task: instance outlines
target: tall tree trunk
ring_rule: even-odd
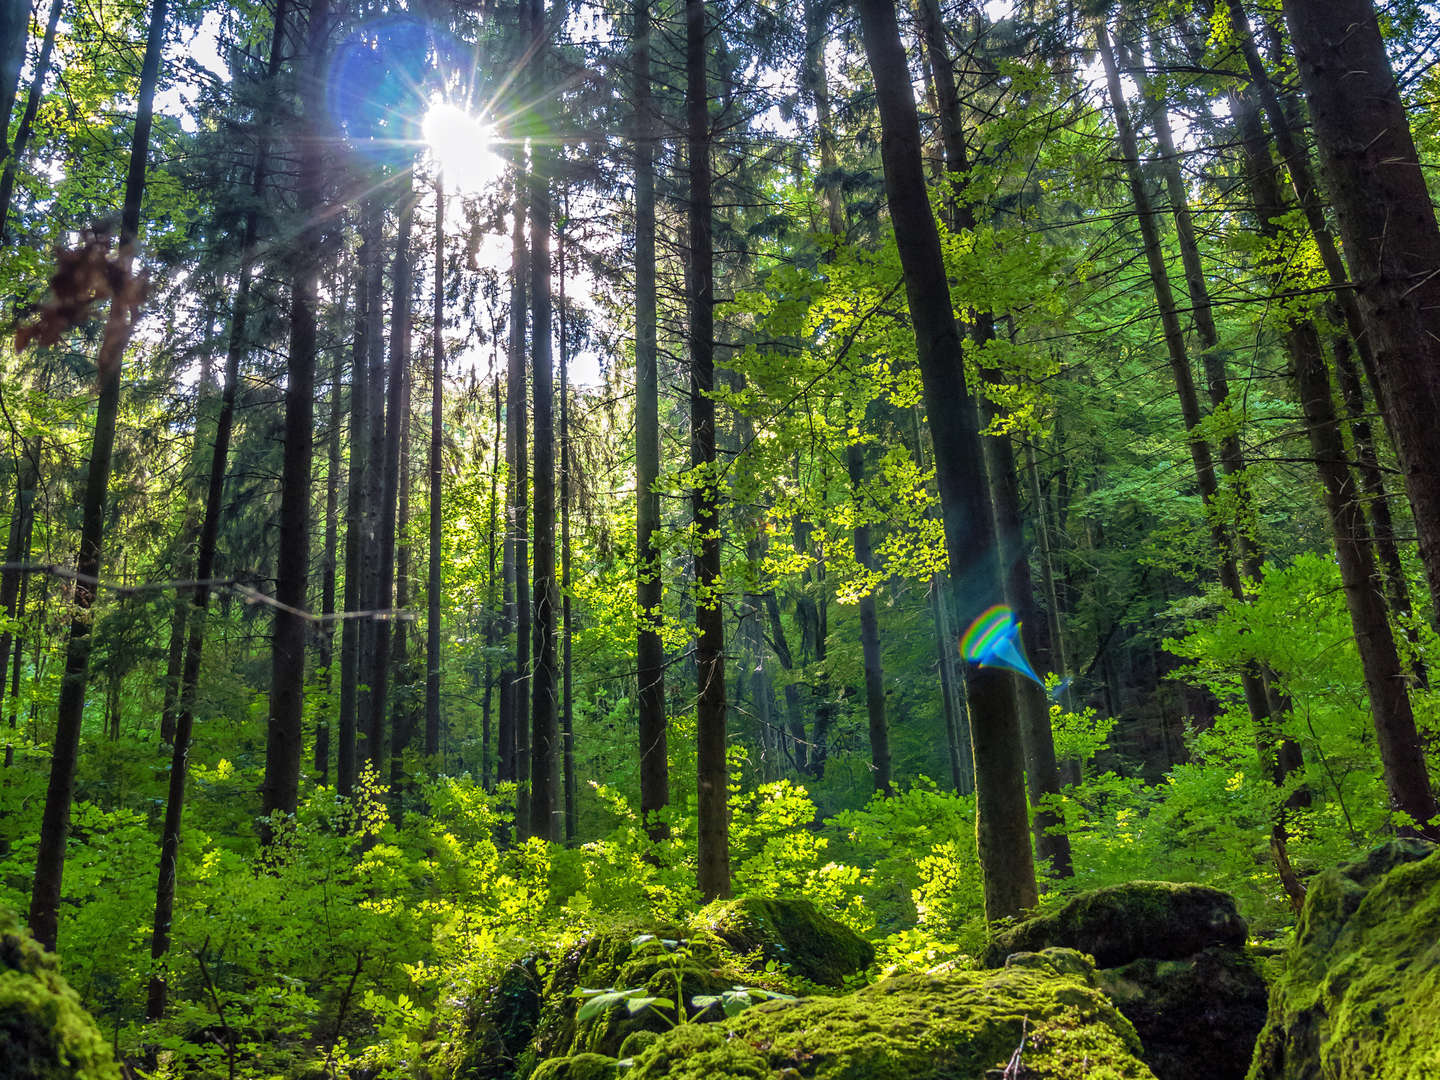
[[[992,510],[984,477],[978,467],[982,454],[975,403],[965,383],[961,343],[954,316],[936,224],[932,216],[924,179],[919,122],[893,0],[860,0],[859,8],[865,48],[874,80],[882,127],[881,153],[890,211],[904,275],[935,456],[953,594],[961,620],[974,617],[997,599],[1001,589]],[[967,668],[977,786],[977,836],[987,920],[1013,917],[1034,906],[1038,899],[1024,786],[1024,761],[1011,679],[1005,671],[972,665]]]
[[[1033,829],[1036,852],[1059,877],[1072,875],[1069,837],[1051,831],[1060,822],[1055,811],[1043,805],[1045,800],[1059,795],[1060,781],[1055,759],[1048,701],[1040,688],[1027,680],[1014,680],[1029,797],[1034,810]],[[1026,648],[1033,654],[1039,627],[1027,557],[1024,552],[1016,464],[1008,435],[982,439],[999,549],[1006,599],[1020,620]],[[973,204],[959,193],[969,179],[970,164],[958,93],[938,0],[919,0],[921,34],[935,81],[947,170],[951,173],[956,190],[950,206],[954,229],[973,232],[978,224]],[[981,351],[995,339],[993,313],[980,310],[971,314],[971,339]],[[1000,410],[989,397],[981,397],[981,419],[988,425],[1000,417]],[[982,371],[983,379],[997,385],[1008,380],[1004,374],[988,364]]]
[[[492,749],[492,697],[496,679],[492,661],[493,649],[504,623],[505,612],[498,608],[497,551],[496,541],[499,512],[499,485],[501,448],[504,441],[501,396],[501,379],[492,355],[491,375],[495,424],[492,444],[490,507],[488,534],[488,563],[487,612],[485,628],[486,657],[484,675],[485,679],[482,722],[481,770],[482,788],[490,792],[495,771]]]
[[[24,112],[13,142],[9,147],[0,176],[0,243],[4,243],[8,236],[8,215],[18,169],[28,146],[51,64],[57,27],[64,0],[52,0],[44,37],[29,88]],[[16,7],[20,6],[19,0],[8,0]],[[0,132],[9,132],[7,123]]]
[[[1437,810],[1399,656],[1396,648],[1362,514],[1345,457],[1321,341],[1312,322],[1296,322],[1287,329],[1285,339],[1313,453],[1324,489],[1347,604],[1369,694],[1371,711],[1391,808],[1409,814],[1417,833],[1440,840],[1440,823],[1434,821]],[[1274,177],[1273,164],[1255,109],[1245,100],[1237,100],[1236,114],[1246,161],[1246,172],[1264,235],[1272,238],[1279,233],[1275,221],[1288,211]]]
[[[10,122],[29,39],[29,23],[31,15],[31,0],[6,0],[0,8],[0,157],[6,152]]]
[[[290,344],[285,397],[285,436],[280,505],[279,548],[276,581],[277,608],[274,619],[270,705],[262,799],[263,815],[296,812],[303,742],[302,722],[306,625],[305,609],[310,549],[314,395],[318,299],[322,233],[319,213],[325,188],[322,130],[325,91],[321,72],[329,15],[326,0],[311,0],[301,72],[301,127],[298,133],[297,215],[301,223],[291,254]]]
[[[507,624],[515,630],[514,668],[509,680],[509,711],[508,740],[503,710],[501,724],[502,761],[506,767],[500,778],[517,781],[516,822],[521,830],[528,828],[528,727],[523,704],[528,688],[531,624],[528,582],[528,414],[526,400],[525,352],[528,304],[528,251],[525,239],[527,168],[522,150],[515,150],[515,190],[510,323],[506,412],[507,426],[509,526],[507,540],[511,550],[512,617]]]
[[[427,570],[426,676],[425,699],[425,755],[434,763],[440,754],[441,622],[443,511],[442,499],[443,487],[443,414],[445,359],[443,334],[445,317],[445,251],[443,178],[437,174],[435,182],[436,203],[434,244],[435,260],[431,351],[431,421],[428,465],[429,487],[429,524]],[[491,575],[493,579],[493,529]]]
[[[0,574],[0,606],[8,623],[0,634],[0,697],[3,697],[4,673],[8,667],[14,635],[11,626],[19,615],[19,599],[22,583],[26,575],[19,567],[25,560],[25,554],[30,546],[34,517],[34,499],[38,482],[38,470],[35,465],[39,455],[37,441],[23,440],[16,469],[16,495],[5,552],[5,563],[11,567]]]
[[[360,229],[361,243],[356,262],[357,288],[350,386],[350,422],[346,514],[344,607],[347,613],[341,627],[341,683],[336,760],[337,791],[344,797],[353,793],[357,772],[357,732],[359,728],[360,690],[368,633],[373,624],[368,617],[357,614],[370,608],[367,585],[369,568],[367,481],[369,474],[371,405],[370,400],[371,306],[379,302],[376,287],[380,224],[377,204],[369,200],[362,204]]]
[[[704,0],[685,0],[687,100],[686,104],[689,187],[689,245],[686,278],[689,318],[691,464],[696,476],[691,500],[697,553],[694,565],[698,638],[695,652],[697,671],[698,888],[706,900],[729,897],[731,889],[728,837],[728,776],[726,760],[727,703],[725,685],[718,474],[716,470],[716,429],[714,391],[714,281],[710,160],[711,138],[706,67],[708,23]]]
[[[383,487],[380,500],[375,604],[381,611],[394,608],[396,528],[401,476],[401,448],[406,428],[406,389],[410,363],[412,282],[410,248],[415,202],[413,192],[413,171],[408,164],[400,197],[398,228],[392,274],[393,303],[390,326],[390,359],[386,392],[384,445],[380,465]],[[369,751],[377,776],[384,777],[385,736],[392,662],[392,631],[387,622],[377,628],[370,675],[371,701]]]
[[[338,523],[341,471],[341,441],[340,437],[343,363],[340,350],[333,352],[327,438],[327,461],[324,534],[324,552],[322,560],[322,612],[324,620],[319,629],[318,664],[324,671],[324,683],[327,694],[326,710],[317,710],[314,750],[314,771],[320,784],[327,784],[329,777],[331,731],[328,707],[329,693],[334,681],[333,667],[337,586]]]
[[[56,947],[62,879],[91,650],[91,611],[99,585],[105,512],[119,402],[121,362],[131,336],[136,312],[128,295],[112,299],[97,358],[97,410],[82,506],[82,520],[71,623],[57,713],[56,737],[39,838],[28,923],[37,942],[51,951]],[[121,278],[128,278],[137,241],[156,91],[169,0],[154,0],[150,13],[125,190],[118,259]]]
[[[405,784],[404,755],[411,742],[414,727],[413,676],[409,653],[409,617],[401,617],[394,621],[392,651],[393,681],[395,685],[394,703],[391,709],[390,778],[392,817],[398,821],[401,816]],[[411,419],[412,377],[407,365],[403,378],[399,410],[400,424],[396,541],[395,605],[398,612],[408,612],[412,595],[411,564],[411,547],[409,536],[412,484],[411,455]],[[408,345],[402,350],[408,358],[410,349]]]
[[[532,729],[530,783],[530,835],[558,841],[562,823],[557,815],[556,782],[560,760],[558,723],[556,634],[559,600],[556,582],[554,395],[552,350],[553,312],[550,235],[552,220],[550,181],[553,153],[539,141],[533,145],[530,183],[531,259],[530,271],[532,384],[534,410],[533,663],[531,677]],[[533,98],[543,128],[548,112],[541,103],[546,92],[546,56],[548,40],[544,0],[532,0],[532,26],[536,50],[531,59]]]
[[[1399,93],[1370,0],[1285,0],[1282,6],[1291,32],[1324,176],[1331,197],[1374,360],[1381,409],[1396,449],[1419,538],[1421,559],[1433,597],[1440,597],[1440,424],[1440,310],[1440,231]]]
[[[569,218],[568,186],[558,239],[559,287],[560,456],[561,578],[562,653],[561,658],[561,726],[564,811],[564,840],[569,845],[575,840],[577,820],[573,717],[572,642],[570,515],[572,459],[569,426],[569,387],[568,382],[569,348],[566,296],[566,283],[568,271],[565,226]]]
[[[661,635],[663,584],[657,537],[660,526],[660,501],[655,486],[659,478],[660,452],[658,405],[657,320],[655,232],[655,122],[651,100],[649,0],[637,0],[634,5],[635,193],[635,292],[637,560],[637,600],[639,611],[637,645],[640,805],[642,821],[653,841],[661,840],[667,833],[657,816],[669,804],[669,783],[663,647]]]

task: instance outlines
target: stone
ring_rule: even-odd
[[[981,1080],[1000,1076],[1014,1057],[1020,1062],[1011,1074],[1031,1080],[1150,1080],[1154,1075],[1139,1058],[1140,1045],[1132,1027],[1092,982],[1091,965],[1076,953],[1056,949],[997,971],[967,971],[891,977],[847,995],[813,997],[756,1006],[723,1023],[683,1024],[662,1035],[635,1060],[626,1080],[921,1080]]]
[[[714,903],[700,912],[699,921],[722,939],[730,949],[742,956],[758,950],[762,962],[773,960],[787,967],[790,972],[819,985],[835,988],[843,987],[846,978],[862,972],[874,962],[874,947],[849,928],[818,910],[811,900],[797,898],[744,898]]]
[[[1249,929],[1229,894],[1205,886],[1164,882],[1134,882],[1081,893],[1053,913],[1029,919],[995,936],[982,957],[982,967],[999,968],[1010,953],[1053,947],[1071,948],[1093,957],[1098,968],[1116,967],[1144,958],[1163,960],[1182,959],[1212,946],[1243,947]]]
[[[61,976],[56,958],[41,948],[20,925],[14,913],[0,907],[0,1080],[119,1080],[120,1074],[109,1046],[75,992]]]
[[[1440,848],[1421,839],[1395,839],[1371,851],[1365,858],[1324,871],[1311,880],[1296,932],[1271,991],[1269,1018],[1256,1044],[1249,1080],[1429,1080],[1440,1075]]]

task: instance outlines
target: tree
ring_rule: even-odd
[[[919,123],[892,0],[861,0],[860,11],[863,39],[875,85],[882,126],[882,155],[889,208],[901,260],[935,454],[952,590],[961,619],[978,615],[999,592],[994,525],[984,475],[978,467],[982,457],[975,402],[966,386],[961,348],[947,285],[939,237],[926,194]],[[1024,789],[1024,768],[1011,677],[1000,670],[971,666],[966,670],[976,771],[978,843],[985,890],[985,916],[991,920],[1014,916],[1034,906],[1038,899]]]

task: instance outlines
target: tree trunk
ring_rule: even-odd
[[[1399,93],[1370,0],[1285,0],[1283,6],[1294,44],[1322,166],[1373,355],[1382,412],[1396,448],[1419,539],[1421,559],[1433,597],[1440,596],[1440,424],[1440,310],[1440,232]]]
[[[728,838],[728,773],[726,759],[727,703],[725,685],[718,474],[716,470],[716,425],[714,396],[714,307],[712,205],[710,165],[711,138],[706,64],[707,14],[704,0],[685,0],[687,99],[686,103],[689,186],[689,247],[686,274],[689,323],[691,434],[691,465],[696,477],[691,499],[697,552],[694,563],[698,638],[695,652],[697,671],[698,888],[706,901],[731,896]]]
[[[324,671],[324,681],[327,692],[327,708],[316,712],[316,725],[314,751],[314,770],[320,784],[328,784],[331,736],[328,706],[329,692],[334,680],[333,666],[337,583],[338,521],[341,463],[341,442],[340,438],[343,364],[340,352],[335,350],[332,362],[327,441],[327,462],[324,537],[324,552],[322,560],[322,612],[324,620],[319,629],[318,664]]]
[[[442,467],[445,358],[443,334],[445,318],[445,251],[443,178],[437,174],[435,185],[435,272],[432,319],[431,420],[428,466],[429,482],[429,524],[427,570],[426,677],[425,702],[425,755],[433,762],[437,762],[440,751],[441,632],[441,616],[443,513],[443,471]],[[493,529],[491,575],[493,579]]]
[[[658,401],[656,263],[655,246],[655,123],[651,104],[649,0],[637,0],[634,6],[635,154],[635,298],[637,553],[637,600],[639,612],[637,644],[640,805],[642,822],[654,842],[664,838],[667,832],[656,816],[669,804],[669,783],[663,647],[661,635],[663,584],[657,539],[660,523],[660,501],[655,486],[659,478],[660,456]]]
[[[53,54],[56,31],[64,0],[52,0],[45,33],[28,92],[26,107],[0,174],[0,243],[4,243],[8,237],[8,216],[18,169],[25,153],[33,130]],[[21,5],[14,0],[9,1],[17,7]],[[0,130],[8,131],[8,124]]]
[[[572,664],[572,620],[570,578],[571,561],[570,536],[571,467],[572,463],[569,428],[569,397],[568,374],[569,349],[566,298],[566,281],[568,272],[565,227],[562,220],[558,239],[559,285],[560,452],[561,582],[562,645],[561,666],[561,726],[564,811],[564,841],[571,845],[575,839],[577,820],[574,750]],[[567,187],[563,220],[569,221],[569,204]]]
[[[893,795],[891,756],[886,708],[883,665],[873,585],[866,590],[859,603],[860,628],[873,780],[876,790],[887,796]],[[865,499],[865,467],[863,446],[853,443],[845,450],[856,520],[852,533],[856,562],[864,572],[874,574],[876,566],[872,551]]]
[[[369,475],[371,406],[370,399],[371,306],[378,302],[376,286],[380,223],[376,203],[367,200],[362,206],[360,229],[361,243],[356,262],[357,289],[350,386],[350,421],[346,519],[344,604],[347,615],[341,626],[341,675],[336,762],[337,790],[343,797],[353,794],[357,770],[357,732],[359,728],[360,684],[371,620],[356,613],[369,609],[367,582],[369,570],[367,479]]]
[[[972,619],[997,599],[1000,593],[994,526],[985,479],[978,467],[982,454],[975,404],[965,383],[961,344],[953,313],[938,233],[925,188],[918,115],[892,0],[861,0],[859,7],[865,48],[874,80],[882,127],[881,153],[891,216],[901,259],[936,460],[939,491],[954,598],[961,621]],[[1037,904],[1038,896],[1028,830],[1023,757],[1011,679],[1003,670],[970,666],[967,670],[977,782],[977,839],[984,886],[986,918],[991,921],[1020,914]]]
[[[29,39],[29,24],[31,16],[31,0],[6,0],[0,8],[0,157],[6,152],[10,122]]]
[[[530,184],[531,260],[530,271],[532,386],[534,412],[533,661],[531,683],[530,835],[558,841],[563,823],[557,815],[556,782],[560,757],[557,709],[557,672],[556,635],[559,600],[556,582],[555,459],[553,404],[553,311],[550,235],[552,221],[550,182],[552,152],[540,142],[533,145]],[[532,24],[536,47],[532,62],[535,109],[544,114],[546,51],[548,40],[543,0],[532,0]]]
[[[312,0],[302,63],[302,124],[298,140],[297,212],[302,223],[291,254],[290,346],[285,397],[285,433],[276,588],[277,607],[274,620],[273,659],[265,775],[262,787],[262,812],[266,816],[296,812],[303,741],[302,721],[306,627],[305,609],[310,549],[314,395],[318,294],[321,251],[320,209],[325,186],[321,131],[325,90],[320,74],[329,19],[326,0]]]
[[[487,647],[484,675],[484,691],[482,723],[481,770],[482,789],[490,792],[495,771],[492,747],[492,698],[496,679],[491,656],[506,614],[497,607],[497,529],[499,514],[499,485],[501,448],[503,443],[503,413],[501,401],[501,381],[492,353],[491,375],[495,424],[492,443],[490,504],[488,535],[488,564],[487,611],[485,627],[485,643]]]
[[[390,359],[386,392],[384,444],[380,470],[383,480],[377,543],[376,608],[389,611],[394,608],[396,528],[401,475],[401,447],[406,427],[406,391],[411,351],[411,308],[412,292],[410,242],[414,214],[413,173],[407,169],[400,197],[398,228],[392,274],[393,303],[390,326]],[[389,622],[378,625],[370,674],[371,700],[369,754],[378,778],[384,776],[385,736],[391,674],[393,640]]]
[[[56,947],[62,879],[91,650],[91,611],[99,584],[107,496],[119,402],[121,363],[134,326],[135,311],[128,297],[116,297],[110,305],[97,360],[97,411],[82,506],[82,522],[65,671],[61,686],[51,770],[41,824],[28,923],[37,943],[53,951]],[[154,106],[169,0],[154,0],[151,9],[126,181],[118,258],[121,277],[129,278],[138,233]]]
[[[1398,652],[1394,641],[1360,507],[1345,456],[1321,342],[1313,323],[1297,322],[1287,329],[1285,339],[1312,449],[1324,489],[1347,604],[1366,682],[1384,775],[1392,809],[1407,813],[1415,824],[1415,831],[1432,839],[1440,839],[1440,823],[1433,822],[1437,810]],[[1246,163],[1246,171],[1264,236],[1274,237],[1279,231],[1274,222],[1288,211],[1275,180],[1269,150],[1253,108],[1242,101],[1236,111]]]
[[[3,698],[4,673],[8,667],[14,635],[10,626],[18,617],[21,586],[26,574],[18,568],[25,560],[25,554],[30,547],[34,516],[34,499],[38,482],[38,470],[34,464],[40,453],[36,444],[32,455],[32,440],[24,440],[21,447],[21,458],[16,467],[16,495],[5,553],[5,562],[12,567],[0,574],[0,606],[8,623],[0,635],[0,698]]]
[[[390,776],[390,800],[393,820],[400,821],[405,783],[404,755],[412,740],[414,723],[413,676],[409,653],[409,617],[394,620],[392,639],[393,682],[395,686],[394,703],[391,709]],[[412,484],[411,455],[411,419],[412,375],[408,364],[404,372],[399,410],[400,422],[396,540],[395,606],[398,612],[407,613],[412,600],[411,551],[409,536]],[[401,351],[409,358],[410,348],[408,344]]]

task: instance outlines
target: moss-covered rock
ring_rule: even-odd
[[[75,992],[60,975],[55,958],[38,946],[20,926],[13,912],[0,908],[0,1080],[119,1080],[120,1075],[109,1047]]]
[[[761,1004],[724,1023],[683,1025],[663,1035],[637,1059],[628,1077],[640,1080],[792,1080],[979,1080],[998,1073],[1017,1053],[1025,1080],[1150,1080],[1154,1074],[1138,1059],[1139,1043],[1131,1026],[1090,982],[1089,964],[1072,952],[1021,958],[1003,971],[897,976],[844,996]]]
[[[1164,882],[1135,882],[1081,893],[1053,913],[1027,920],[996,936],[983,955],[982,966],[998,969],[1011,953],[1054,947],[1071,948],[1094,957],[1097,967],[1117,967],[1144,958],[1164,960],[1185,958],[1212,946],[1243,947],[1248,928],[1230,895],[1206,886]]]
[[[592,1053],[580,1053],[567,1057],[550,1059],[541,1063],[531,1076],[531,1080],[612,1080],[620,1074],[616,1058]]]
[[[1433,844],[1414,839],[1392,841],[1372,851],[1366,858],[1331,869],[1314,878],[1281,974],[1272,989],[1269,1018],[1257,1044],[1249,1075],[1252,1080],[1348,1080],[1365,1076],[1390,1080],[1429,1080],[1440,1075],[1440,853]]]
[[[559,959],[546,982],[540,1015],[529,1050],[522,1058],[519,1075],[526,1075],[528,1064],[584,1052],[615,1055],[628,1036],[638,1031],[665,1031],[675,1020],[673,1009],[646,1009],[635,1014],[622,1006],[580,1023],[576,1016],[583,999],[576,993],[583,989],[643,989],[646,995],[666,999],[688,1001],[695,996],[715,993],[729,985],[721,975],[724,959],[705,941],[684,939],[683,932],[673,928],[645,931],[630,929],[604,931],[581,940]]]
[[[698,920],[740,955],[758,950],[763,961],[775,960],[806,980],[825,986],[842,987],[846,977],[864,971],[874,960],[874,948],[852,930],[818,910],[810,900],[799,898],[746,898],[714,903],[701,912]]]
[[[1096,974],[1098,984],[1134,1026],[1143,1046],[1143,1058],[1160,1080],[1192,1080],[1203,1062],[1204,1075],[1211,1080],[1242,1080],[1248,1068],[1253,1047],[1266,1018],[1268,989],[1254,962],[1241,950],[1213,947],[1181,960],[1139,959],[1118,968],[1101,969]]]
[[[512,1075],[517,1059],[530,1040],[540,1017],[542,980],[539,973],[540,957],[529,956],[506,967],[495,982],[467,1002],[459,1036],[453,1043],[454,1051],[448,1073],[455,1080],[502,1080]]]

